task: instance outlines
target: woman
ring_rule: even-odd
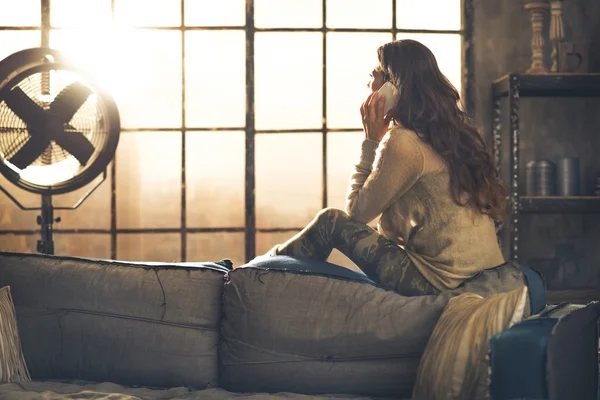
[[[284,244],[275,246],[269,254],[326,260],[335,247],[348,257],[370,278],[406,296],[433,294],[456,287],[482,270],[501,265],[504,260],[497,242],[494,220],[500,221],[503,215],[506,192],[484,143],[476,130],[460,107],[459,94],[440,71],[434,56],[427,47],[414,40],[399,40],[384,45],[378,49],[379,64],[372,73],[369,85],[372,93],[361,107],[365,138],[362,144],[359,162],[355,167],[347,197],[346,212],[329,208],[321,211],[304,230]],[[383,115],[385,98],[376,92],[388,80],[399,90],[399,98],[387,115]],[[377,231],[366,225],[380,215]]]

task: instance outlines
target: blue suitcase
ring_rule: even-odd
[[[600,316],[600,302],[593,302],[586,305],[579,305],[564,303],[547,307],[541,312],[515,325],[510,329],[493,337],[490,343],[491,395],[492,400],[526,399],[571,400],[598,400],[598,323]]]

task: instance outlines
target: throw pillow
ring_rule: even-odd
[[[473,293],[464,293],[450,300],[435,327],[426,347],[419,366],[415,386],[413,390],[413,400],[447,400],[454,399],[467,400],[484,399],[488,397],[489,389],[489,370],[488,363],[489,341],[494,335],[503,331],[522,320],[526,304],[528,289],[524,286],[508,292],[495,294],[485,298]]]
[[[31,380],[27,366],[23,355],[14,306],[9,287],[5,286],[0,289],[0,382],[21,382]]]

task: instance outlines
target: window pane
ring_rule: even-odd
[[[2,192],[0,192],[0,230],[17,230],[28,229],[26,230],[40,229],[36,222],[36,217],[40,214],[40,210],[32,211],[26,211],[22,210],[10,199]],[[28,192],[17,187],[0,175],[0,186],[5,189],[25,207],[40,207],[41,199],[40,195]],[[0,243],[6,239],[6,236],[0,234]]]
[[[353,262],[337,249],[334,249],[331,254],[327,261],[333,264],[339,265],[349,269],[357,271],[362,272]]]
[[[112,75],[114,87],[118,87],[116,95],[122,119],[122,125],[127,128],[136,127],[152,128],[157,127],[180,127],[182,123],[181,116],[182,78],[181,33],[176,31],[153,31],[143,30],[130,32],[119,37],[120,49],[119,54],[115,54],[115,60]]]
[[[37,242],[40,238],[40,236],[36,234],[37,235],[0,235],[0,251],[14,252],[25,253],[37,253]]]
[[[256,136],[256,211],[258,228],[291,227],[302,227],[312,220],[321,208],[322,202],[322,135],[318,134],[299,133],[297,134],[264,134]]]
[[[181,26],[181,0],[115,0],[115,19],[117,23],[126,26]]]
[[[388,0],[372,0],[368,1],[362,0],[327,0],[327,26],[334,28],[368,28],[391,29],[392,25],[392,1]]]
[[[459,34],[420,34],[398,33],[397,39],[412,39],[421,42],[431,50],[435,56],[442,73],[447,77],[460,93],[461,89],[461,39]]]
[[[191,233],[187,235],[187,262],[193,262],[218,261],[222,259],[230,259],[235,267],[242,266],[245,262],[244,232],[220,232],[218,233]]]
[[[328,154],[327,158],[328,164],[328,206],[341,209],[345,209],[346,197],[349,185],[350,179],[354,166],[359,160],[361,144],[364,138],[364,132],[329,132],[327,137],[328,141]],[[379,219],[375,219],[368,224],[373,228],[376,228]]]
[[[39,30],[27,31],[12,31],[8,30],[6,31],[0,31],[0,61],[18,51],[29,48],[38,47],[41,45],[41,34]]]
[[[173,132],[142,132],[140,133],[126,133],[121,136],[117,154],[116,198],[117,202],[117,227],[122,228],[155,228],[180,227],[181,181],[181,137],[179,133]]]
[[[179,233],[159,234],[152,234],[119,234],[117,237],[117,259],[125,261],[140,261],[175,262],[181,261],[180,253],[181,243],[181,236]]]
[[[73,256],[106,259],[110,259],[110,243],[111,241],[110,234],[60,234],[58,233],[54,235],[55,255],[68,256]]]
[[[116,78],[112,75],[110,66],[112,59],[112,53],[116,53],[116,49],[111,49],[110,43],[113,37],[108,34],[104,37],[97,31],[92,29],[88,30],[82,29],[61,29],[50,31],[50,47],[57,50],[61,51],[76,67],[81,68],[87,73],[94,77],[100,85],[114,95],[113,90]],[[102,53],[102,57],[97,56]]]
[[[255,103],[256,126],[257,130],[270,129],[285,129],[320,128],[322,124],[322,33],[285,33],[257,33],[255,47]]]
[[[280,244],[284,243],[298,233],[298,231],[291,231],[287,232],[256,232],[256,255],[260,256],[264,255],[273,248],[276,244]]]
[[[245,69],[246,65],[245,52],[245,31],[191,31],[186,33],[186,126],[191,127],[245,127],[246,100]]]
[[[418,29],[441,30],[459,30],[461,25],[461,0],[421,0],[417,1],[411,0],[397,0],[397,27],[403,29]]]
[[[88,0],[84,1],[78,0],[51,0],[51,6],[50,21],[52,26],[57,27],[91,27],[106,26],[110,24],[112,19],[111,4],[111,0]]]
[[[346,198],[350,177],[353,171],[353,165],[358,162],[360,152],[361,144],[364,138],[364,132],[336,133],[329,132],[327,136],[328,143],[327,150],[327,160],[328,164],[327,168],[328,178],[328,206],[343,209],[345,208]]]
[[[107,173],[107,178],[76,210],[59,210],[55,211],[55,216],[61,216],[61,222],[54,226],[58,229],[109,229],[110,225],[111,205],[110,206],[111,180],[110,173]],[[53,197],[53,201],[56,206],[71,207],[75,205],[93,187],[103,178],[100,176],[93,182],[78,190],[62,195]]]
[[[245,132],[193,132],[186,135],[186,152],[187,226],[192,227],[243,227],[245,223],[244,211],[245,207]]]
[[[245,0],[221,0],[217,1],[211,0],[185,0],[185,24],[189,26],[241,26],[245,25]]]
[[[40,26],[41,22],[41,5],[40,0],[0,0],[0,21],[0,26]],[[0,40],[1,44],[4,40]]]
[[[99,81],[116,99],[119,109],[122,127],[131,128],[181,127],[181,33],[174,31],[129,30],[108,32],[93,30],[56,30],[51,33],[51,47],[61,50],[77,65],[94,75]]]
[[[0,192],[0,231],[5,230],[34,229],[40,229],[36,222],[36,218],[40,212],[38,211],[23,211],[10,199],[4,193]],[[38,194],[30,193],[17,187],[4,178],[4,176],[0,175],[0,185],[5,189],[25,207],[39,207],[43,198]],[[5,240],[8,236],[0,235],[0,243]]]
[[[284,1],[278,0],[254,0],[255,10],[255,26],[262,28],[310,28],[322,26],[322,0],[288,0]]]
[[[342,33],[336,32],[328,34],[327,53],[327,123],[330,128],[362,128],[360,112],[360,106],[368,96],[369,92],[366,86],[369,79],[369,74],[377,64],[377,48],[382,45],[392,40],[392,35],[385,33]]]

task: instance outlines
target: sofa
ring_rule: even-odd
[[[528,286],[526,319],[494,337],[489,344],[490,394],[492,399],[596,399],[598,390],[598,303],[547,305],[543,277],[534,270],[511,262],[480,273],[454,290],[431,296],[405,297],[377,285],[362,274],[330,263],[279,257],[260,258],[233,270],[229,262],[177,263],[128,262],[0,252],[0,287],[10,286],[23,353],[32,381],[0,384],[0,399],[220,399],[242,397],[247,399],[410,398],[420,360],[432,331],[449,300],[461,293],[489,294],[504,292],[524,284]]]

